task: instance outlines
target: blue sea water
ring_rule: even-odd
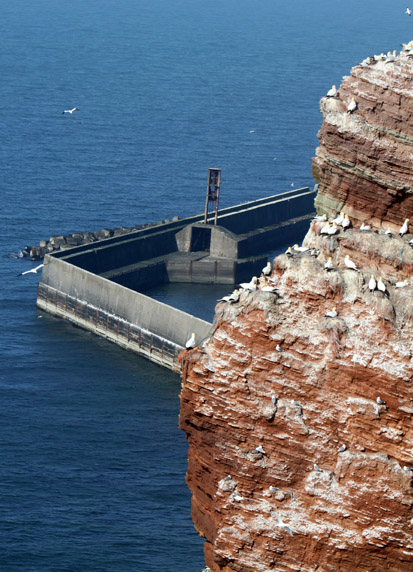
[[[18,250],[56,234],[141,223],[202,212],[208,167],[222,168],[222,207],[303,186],[312,186],[311,163],[321,122],[319,98],[365,56],[395,49],[413,38],[413,19],[405,15],[405,3],[380,0],[133,0],[3,0],[0,24],[0,121],[1,257],[0,470],[0,571],[199,572],[203,567],[202,543],[190,520],[190,496],[185,483],[187,447],[184,435],[178,429],[180,378],[87,333],[35,310],[37,276],[15,276],[35,264],[17,257]],[[173,288],[156,294],[166,300],[189,297]],[[213,294],[206,299],[202,312],[211,319]],[[63,109],[80,108],[71,116],[62,114]]]

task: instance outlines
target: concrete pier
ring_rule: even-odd
[[[212,324],[148,297],[137,291],[165,282],[216,283],[232,285],[259,274],[267,259],[263,252],[277,249],[276,245],[300,241],[308,227],[308,222],[313,213],[314,191],[304,188],[218,211],[218,225],[202,224],[202,215],[167,223],[46,255],[37,297],[37,306],[45,311],[68,320],[77,325],[139,354],[164,367],[176,369],[178,356],[190,335],[195,331],[197,344],[209,337],[213,328]]]

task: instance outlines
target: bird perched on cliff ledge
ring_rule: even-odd
[[[349,255],[346,255],[344,259],[344,262],[347,268],[357,271],[358,270],[356,264],[350,259]]]
[[[348,114],[352,114],[357,108],[357,104],[354,97],[353,97],[347,107],[347,112]]]
[[[399,233],[401,237],[408,232],[409,221],[408,217],[404,222],[402,226],[399,231]]]
[[[333,85],[331,89],[327,92],[326,96],[329,97],[333,97],[337,96],[338,91],[337,93],[336,85]]]
[[[185,345],[186,349],[191,349],[195,347],[195,343],[196,335],[195,333],[192,333],[191,337],[188,339]]]

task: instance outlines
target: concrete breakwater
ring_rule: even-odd
[[[165,282],[213,283],[230,284],[238,283],[260,273],[268,257],[262,254],[290,241],[299,242],[304,235],[313,212],[314,191],[304,188],[219,210],[218,225],[204,224],[200,215],[157,225],[120,235],[46,254],[37,296],[37,306],[47,312],[62,318],[143,356],[160,365],[173,370],[178,368],[178,356],[190,335],[195,332],[197,346],[213,332],[214,325],[142,294],[143,289]]]

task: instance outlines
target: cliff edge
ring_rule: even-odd
[[[212,572],[314,572],[408,572],[413,566],[413,250],[408,219],[413,213],[413,88],[413,46],[407,45],[400,55],[377,56],[353,68],[336,93],[320,102],[324,120],[319,134],[320,144],[312,166],[320,189],[316,200],[319,216],[311,224],[302,246],[275,258],[270,275],[260,278],[257,290],[243,290],[238,301],[217,303],[215,332],[203,346],[182,353],[183,371],[180,424],[189,441],[188,485],[192,493],[192,516],[196,529],[205,539],[205,562]]]

